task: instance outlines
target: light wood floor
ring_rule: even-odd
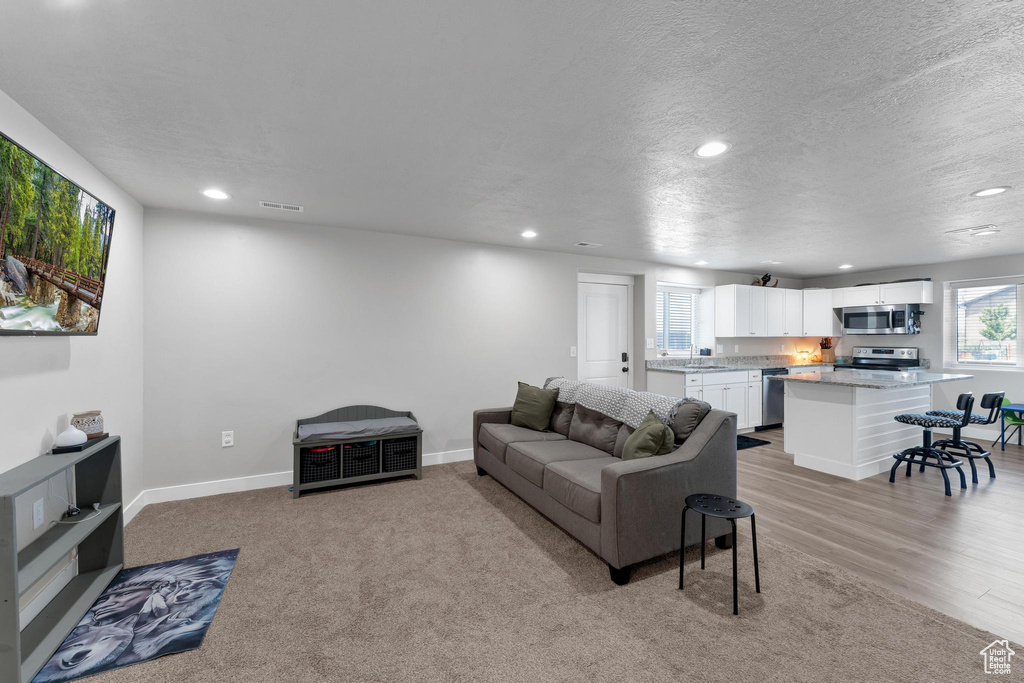
[[[905,477],[902,468],[894,484],[889,483],[887,473],[856,482],[797,467],[783,449],[783,429],[748,435],[770,440],[772,444],[739,451],[739,496],[756,509],[758,530],[811,555],[839,565],[915,601],[1021,644],[1024,640],[1024,448],[1007,445],[1006,451],[992,450],[998,478],[990,480],[984,461],[979,461],[979,485],[971,484],[969,466],[964,466],[969,489],[961,490],[955,470],[950,472],[954,496],[944,497],[941,474],[933,468]]]

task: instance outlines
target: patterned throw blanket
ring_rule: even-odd
[[[544,389],[558,388],[559,392],[558,402],[577,404],[596,411],[630,426],[635,430],[651,410],[666,424],[673,424],[678,406],[693,399],[683,399],[647,392],[642,392],[567,379],[563,377],[556,377],[545,380]]]

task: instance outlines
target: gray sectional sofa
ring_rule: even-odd
[[[621,585],[629,581],[631,565],[680,549],[681,513],[685,497],[696,492],[736,496],[736,414],[711,409],[707,403],[554,378],[545,382],[545,388],[559,388],[558,400],[547,431],[536,431],[510,424],[511,407],[474,411],[474,459],[479,475],[490,475],[607,561],[614,582]],[[676,434],[676,449],[666,455],[624,461],[619,458],[626,438],[652,409]],[[721,547],[728,547],[732,541],[727,521],[707,518],[707,534]],[[688,525],[686,547],[701,542],[700,524]]]

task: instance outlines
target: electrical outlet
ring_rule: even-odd
[[[570,349],[570,357],[572,358],[576,358],[577,356],[577,347],[575,346],[571,346]]]
[[[233,431],[222,431],[222,448],[231,447],[234,445],[234,440]]]
[[[724,353],[724,345],[720,344],[716,344],[716,352],[719,356],[720,355]]]
[[[735,345],[734,346],[734,352],[737,353],[739,352],[739,345],[737,344]]]
[[[780,351],[784,353],[786,351],[786,347],[785,344],[780,344]]]
[[[646,348],[649,349],[655,349],[655,339],[653,338],[646,338]]]
[[[42,497],[34,502],[33,507],[33,528],[37,529],[45,523],[45,502]]]

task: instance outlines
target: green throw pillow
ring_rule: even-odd
[[[555,407],[559,389],[543,389],[519,382],[517,396],[511,412],[511,425],[523,427],[538,431],[548,431],[552,414]]]
[[[670,452],[674,445],[674,434],[671,428],[664,424],[655,414],[652,410],[631,435],[625,441],[622,452],[621,460],[628,460],[666,454]]]

